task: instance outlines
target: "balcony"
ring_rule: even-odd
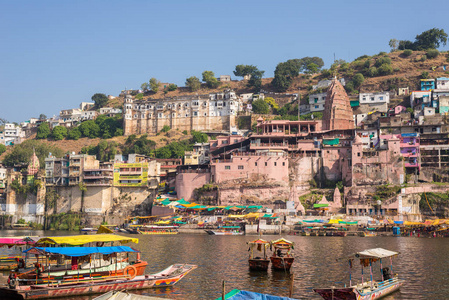
[[[419,153],[418,155],[418,152],[408,152],[404,153],[401,153],[403,157],[408,157],[406,158],[411,157],[418,157]]]
[[[138,175],[142,174],[142,170],[133,170],[121,171],[120,169],[120,175]]]
[[[111,175],[84,175],[84,179],[111,179],[114,177]]]
[[[419,147],[420,144],[417,142],[407,142],[405,143],[400,143],[400,148],[414,148]]]

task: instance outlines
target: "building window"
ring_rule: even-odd
[[[359,153],[358,151],[357,156],[360,157],[360,152]]]
[[[285,162],[284,163],[283,161],[282,166],[285,166]]]
[[[277,166],[277,164],[278,163],[274,162],[274,166]]]
[[[255,162],[255,166],[257,166],[257,162]]]
[[[225,170],[230,170],[231,169],[230,166],[225,166]]]
[[[244,166],[240,165],[238,167],[239,170],[243,170],[244,168]]]
[[[315,108],[318,109],[319,107],[319,105],[315,105]]]
[[[265,162],[265,166],[267,166],[267,162]]]
[[[383,100],[383,96],[381,96],[380,95],[379,100]]]

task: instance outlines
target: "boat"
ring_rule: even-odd
[[[266,271],[268,268],[270,261],[267,256],[267,247],[268,249],[270,243],[269,242],[262,239],[258,239],[247,243],[248,244],[250,253],[248,261],[249,263],[249,268],[252,270]]]
[[[271,300],[295,300],[294,298],[278,296],[271,295],[242,290],[237,289],[233,289],[233,290],[223,296],[220,297],[214,300],[223,300],[221,299],[230,300],[241,300],[245,299],[250,300],[260,300],[264,299]]]
[[[372,300],[381,298],[398,290],[403,285],[404,280],[399,279],[397,274],[393,276],[393,269],[392,258],[397,256],[400,253],[380,248],[374,248],[355,253],[346,258],[349,264],[349,287],[317,288],[313,290],[327,300],[343,300],[347,299],[368,300],[368,299]],[[362,282],[357,284],[353,284],[351,276],[351,271],[355,260],[359,260],[362,267]],[[378,281],[375,280],[373,274],[373,263],[380,262],[380,275],[381,279]],[[363,268],[370,266],[370,280],[364,282],[363,273]],[[389,259],[389,267],[383,267],[382,260],[385,259]]]
[[[23,264],[22,257],[22,251],[29,247],[35,243],[34,239],[30,237],[5,237],[0,239],[0,271],[6,271],[16,269],[22,262]]]
[[[96,228],[86,227],[84,228],[83,228],[79,231],[84,232],[97,232],[98,229]]]
[[[144,295],[133,294],[126,291],[118,291],[115,290],[108,292],[99,296],[94,298],[93,300],[149,300],[162,299],[169,300],[171,299],[150,296]]]
[[[170,235],[174,234],[178,234],[178,226],[168,226],[150,225],[146,225],[139,228],[138,231],[141,234],[161,235],[165,235],[170,234]]]
[[[244,235],[244,232],[242,231],[240,226],[222,226],[217,229],[214,229],[206,230],[206,232],[212,235]]]
[[[0,288],[0,293],[3,299],[40,299],[57,298],[69,296],[71,297],[85,295],[99,294],[111,291],[122,290],[132,290],[156,288],[172,286],[197,267],[196,265],[184,264],[175,264],[158,273],[147,275],[134,276],[130,275],[109,277],[101,277],[95,278],[89,277],[81,280],[73,281],[60,281],[50,280],[44,283],[18,286],[12,286],[10,280],[10,286]]]
[[[287,240],[283,238],[276,240],[270,242],[270,247],[274,247],[272,255],[270,258],[273,269],[282,270],[290,270],[291,267],[294,261],[294,257],[291,252],[294,248],[294,243]]]
[[[127,246],[113,246],[109,247],[33,247],[22,252],[25,254],[25,264],[30,257],[36,257],[37,261],[31,268],[23,268],[12,273],[19,279],[19,284],[28,285],[31,283],[40,283],[57,280],[67,282],[86,278],[122,276],[130,273],[134,276],[143,275],[146,267],[148,263],[140,259],[140,252]],[[136,253],[136,259],[132,261],[128,255],[132,253]]]

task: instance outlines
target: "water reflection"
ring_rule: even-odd
[[[449,238],[369,237],[319,237],[285,236],[295,243],[294,253],[296,258],[291,270],[294,277],[294,297],[298,299],[321,299],[312,289],[318,287],[326,287],[338,284],[349,284],[347,262],[335,260],[354,252],[370,248],[381,247],[402,253],[394,262],[394,272],[407,281],[399,292],[385,298],[389,300],[396,299],[446,299],[449,292],[449,262],[445,257],[449,249]],[[223,279],[226,283],[226,290],[229,291],[235,288],[284,296],[288,296],[290,283],[290,274],[282,271],[274,271],[270,269],[266,272],[249,272],[247,242],[255,239],[251,236],[228,236],[186,235],[180,234],[175,236],[163,236],[139,235],[140,241],[135,247],[142,251],[142,258],[148,261],[147,273],[157,272],[174,263],[188,263],[197,264],[198,268],[185,277],[174,287],[161,289],[140,291],[144,294],[174,299],[214,299],[220,297]],[[354,265],[353,281],[361,282],[361,265]],[[45,235],[63,235],[67,232],[45,232]],[[374,269],[380,279],[380,266],[376,265]],[[267,240],[276,239],[280,236],[263,236]],[[369,267],[365,272],[365,279],[369,278]],[[21,231],[18,235],[24,235]]]

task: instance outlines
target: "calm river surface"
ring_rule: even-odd
[[[445,238],[379,237],[317,237],[283,236],[295,243],[294,253],[296,258],[292,268],[294,275],[294,299],[321,299],[312,291],[314,287],[340,286],[348,283],[348,273],[347,262],[337,262],[336,259],[354,252],[370,248],[380,247],[402,253],[393,262],[394,273],[398,273],[406,281],[401,290],[385,298],[389,300],[396,299],[449,299],[449,260],[446,256],[449,252],[449,239]],[[142,258],[149,263],[145,273],[157,272],[174,263],[184,263],[195,264],[199,267],[189,274],[173,287],[153,290],[146,290],[144,294],[171,299],[215,299],[221,296],[222,281],[225,280],[227,292],[234,288],[283,296],[288,296],[290,280],[288,275],[282,272],[268,270],[268,273],[252,272],[248,271],[248,249],[246,242],[256,239],[256,236],[219,236],[178,234],[180,235],[132,235],[140,239],[139,244],[128,244],[142,251]],[[43,231],[28,232],[22,231],[3,231],[0,235],[33,235],[44,236],[78,234],[65,232]],[[360,283],[360,264],[352,278]],[[380,266],[376,264],[375,277],[380,278]],[[262,236],[267,240],[276,239],[280,236]],[[365,271],[365,281],[369,276],[369,267]]]

